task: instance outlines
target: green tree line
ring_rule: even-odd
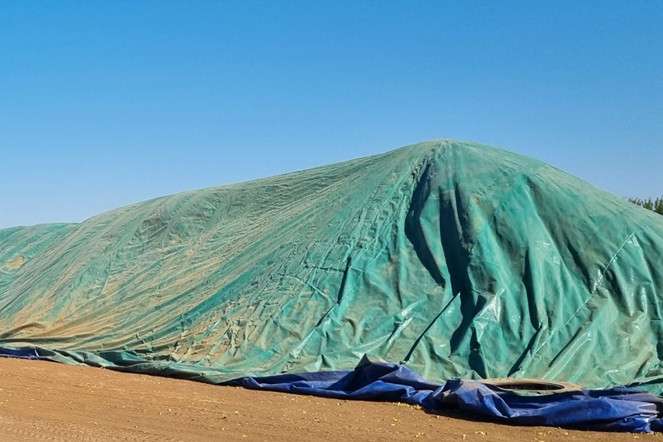
[[[655,199],[650,198],[646,199],[636,198],[628,198],[629,201],[633,203],[655,212],[659,214],[663,215],[663,196]]]

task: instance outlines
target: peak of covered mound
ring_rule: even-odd
[[[659,315],[663,288],[663,219],[540,162],[483,145],[446,141],[432,141],[361,159],[235,185],[191,191],[113,210],[78,224],[0,230],[0,345],[39,347],[67,360],[219,381],[247,375],[353,368],[364,353],[407,365],[432,381],[458,377],[528,377],[564,380],[592,387],[651,380],[656,389],[660,374],[659,337],[663,332]]]

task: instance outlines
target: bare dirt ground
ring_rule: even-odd
[[[271,441],[360,440],[399,441],[403,440],[530,441],[631,441],[636,440],[663,441],[662,434],[622,434],[574,431],[547,427],[514,427],[463,419],[454,414],[436,415],[402,404],[337,400],[209,385],[188,381],[115,372],[96,368],[63,365],[50,362],[0,358],[0,440],[15,441],[47,440],[52,441],[169,441],[250,440]]]

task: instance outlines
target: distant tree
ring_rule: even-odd
[[[650,198],[646,199],[637,198],[628,198],[629,201],[635,204],[643,207],[649,210],[651,210],[659,214],[663,215],[663,196],[655,199]]]

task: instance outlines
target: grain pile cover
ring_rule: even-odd
[[[537,161],[479,144],[435,140],[380,155],[246,183],[181,193],[113,210],[77,224],[58,224],[0,230],[0,346],[20,348],[33,347],[51,359],[217,382],[245,376],[353,369],[364,354],[403,364],[433,382],[456,378],[521,377],[563,380],[594,388],[647,381],[650,392],[662,394],[663,218]]]

